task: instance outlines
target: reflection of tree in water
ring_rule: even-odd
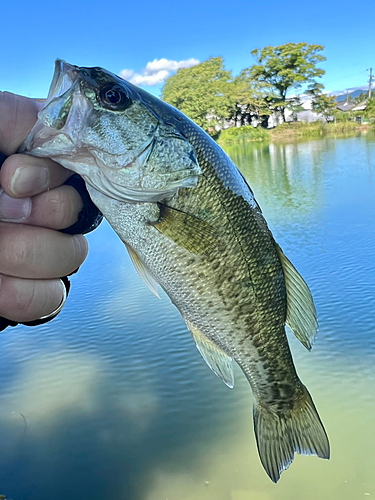
[[[262,471],[256,451],[251,417],[251,392],[245,379],[237,376],[235,391],[230,391],[207,369],[178,313],[164,297],[159,301],[148,292],[130,267],[121,244],[109,228],[103,225],[89,237],[93,243],[90,258],[82,268],[70,295],[70,313],[32,331],[22,326],[3,333],[0,339],[0,493],[14,500],[125,500],[274,498],[274,487]],[[363,484],[373,484],[373,444],[367,437],[374,434],[372,389],[374,348],[373,331],[374,261],[372,199],[375,143],[370,137],[363,143],[330,139],[286,144],[245,144],[226,148],[247,178],[268,219],[277,222],[275,235],[285,250],[295,247],[289,256],[298,257],[306,278],[313,276],[321,331],[312,359],[299,344],[294,351],[300,355],[297,366],[310,376],[309,384],[336,448],[330,462],[299,457],[277,487],[278,499],[299,500],[301,484],[317,498],[353,499],[363,495]],[[358,203],[365,191],[368,186],[366,205]],[[353,187],[359,168],[361,182]],[[342,487],[349,476],[352,484]],[[319,221],[311,221],[318,212]],[[333,193],[339,193],[332,204]]]
[[[283,217],[287,214],[291,217],[300,219],[313,214],[323,202],[324,192],[324,173],[322,167],[324,156],[335,148],[334,140],[327,139],[315,141],[290,143],[272,143],[262,144],[247,143],[229,146],[225,149],[245,176],[254,192],[259,203],[267,215],[276,220],[278,215]]]

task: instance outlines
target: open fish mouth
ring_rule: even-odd
[[[54,75],[52,80],[47,98],[46,105],[54,99],[62,95],[71,88],[78,78],[78,67],[70,64],[60,59],[55,60],[55,70]]]
[[[74,105],[74,117],[70,117],[73,106],[74,95],[79,86],[79,67],[71,65],[58,58],[55,63],[55,70],[53,78],[46,101],[43,108],[38,112],[38,121],[19,150],[19,152],[27,151],[36,156],[52,156],[55,151],[59,150],[60,154],[74,153],[75,146],[74,142],[74,131],[80,124],[84,123],[88,110],[88,106],[84,99],[80,99],[80,105]],[[66,126],[69,119],[75,122],[75,127]]]
[[[65,167],[81,175],[90,186],[108,197],[124,202],[156,202],[174,195],[179,188],[196,187],[201,170],[193,147],[175,128],[162,120],[143,101],[136,90],[122,79],[100,68],[89,68],[72,65],[58,58],[55,63],[55,69],[48,95],[43,108],[38,112],[38,121],[19,150],[35,156],[52,158]]]

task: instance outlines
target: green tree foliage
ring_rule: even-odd
[[[335,115],[337,102],[335,97],[326,95],[322,93],[313,97],[312,102],[312,110],[324,116],[327,122],[329,118]]]
[[[358,96],[354,98],[354,102],[357,104],[363,103],[368,97],[368,92],[361,92]]]
[[[312,95],[312,110],[322,115],[328,121],[330,117],[336,116],[338,111],[336,107],[337,103],[336,97],[327,95],[323,93],[324,87],[321,83],[314,83],[309,86],[309,90],[305,93]]]
[[[196,123],[211,134],[215,133],[214,125],[222,123],[224,119],[229,117],[233,106],[233,98],[230,97],[230,86],[233,81],[231,73],[225,70],[222,57],[210,58],[206,61],[191,68],[181,69],[167,80],[162,90],[162,99],[166,102],[176,107],[188,116]]]
[[[370,119],[374,119],[375,117],[375,96],[372,95],[370,99],[368,99],[366,109],[363,114],[364,117]]]
[[[285,109],[291,108],[292,112],[296,112],[296,105],[298,108],[298,102],[288,100],[287,95],[289,91],[299,89],[304,84],[308,83],[312,85],[316,84],[316,79],[324,75],[325,71],[316,67],[317,64],[327,59],[320,54],[324,47],[320,45],[312,45],[305,43],[287,43],[287,44],[275,47],[269,46],[262,49],[255,49],[251,52],[257,63],[249,69],[249,75],[252,80],[262,83],[267,83],[272,89],[273,93],[266,96],[271,108],[278,110],[285,121]]]
[[[251,79],[249,73],[249,69],[241,70],[240,76],[236,77],[230,87],[230,97],[232,104],[232,110],[231,114],[236,124],[241,126],[251,124],[253,117],[257,122],[261,122],[265,119],[272,113],[272,109],[267,99],[268,96],[272,94],[272,89],[267,82],[258,82]]]
[[[294,96],[294,97],[287,99],[286,109],[288,109],[291,113],[292,117],[294,121],[297,121],[297,113],[303,111],[304,111],[300,98],[298,96]],[[284,119],[285,121],[285,116]]]

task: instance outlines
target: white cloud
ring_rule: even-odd
[[[163,82],[170,76],[170,72],[166,70],[161,70],[149,75],[139,74],[135,73],[129,80],[133,84],[140,86],[146,85],[147,86],[155,86]],[[122,71],[120,75],[122,77]]]
[[[155,59],[152,61],[147,63],[146,67],[141,70],[139,74],[130,69],[125,69],[120,72],[120,76],[134,84],[140,86],[155,86],[165,81],[171,74],[176,72],[182,68],[189,68],[198,64],[200,61],[193,58],[186,60],[176,61],[163,58],[161,59]]]
[[[120,76],[126,80],[130,80],[133,75],[134,75],[134,71],[130,69],[125,69],[121,71]]]

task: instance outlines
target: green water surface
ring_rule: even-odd
[[[310,390],[330,438],[332,455],[329,461],[298,455],[289,470],[283,473],[277,486],[270,481],[259,462],[253,431],[251,389],[238,369],[234,390],[228,389],[205,365],[176,309],[164,294],[159,301],[140,281],[121,242],[106,223],[88,237],[91,249],[89,258],[72,280],[72,290],[63,312],[52,322],[33,329],[21,326],[0,333],[0,493],[14,500],[355,500],[375,496],[375,137],[369,133],[360,137],[265,144],[230,145],[226,150],[245,175],[279,244],[309,284],[316,304],[320,326],[317,341],[310,353],[290,334],[289,338],[298,374]]]

